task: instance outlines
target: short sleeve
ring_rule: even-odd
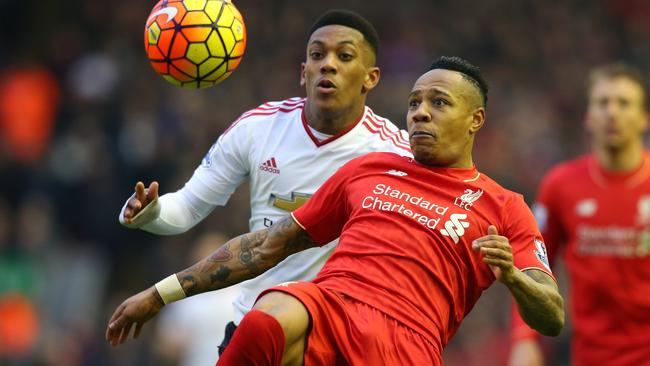
[[[352,160],[344,165],[335,173],[320,187],[306,204],[292,213],[293,218],[302,228],[306,230],[314,241],[321,246],[326,244],[339,237],[343,228],[349,217],[349,208],[346,188],[351,177],[355,175],[356,170],[361,164],[364,158],[360,157]]]
[[[522,195],[515,195],[506,209],[506,221],[504,226],[506,229],[502,235],[507,237],[512,247],[515,266],[522,271],[533,269],[537,269],[542,271],[554,278],[549,263],[547,251],[541,234],[537,226],[534,216],[524,201]]]
[[[562,213],[558,203],[559,194],[557,191],[557,186],[554,172],[551,172],[542,182],[535,202],[532,206],[533,213],[545,242],[549,256],[549,261],[552,265],[556,260],[558,251],[565,239],[566,235],[561,222],[561,217]]]
[[[192,177],[186,184],[186,188],[199,199],[213,205],[225,205],[234,191],[249,174],[250,168],[248,157],[249,146],[253,144],[252,138],[248,134],[248,128],[240,120],[240,124],[236,122],[218,138],[203,159],[199,167],[197,167]]]

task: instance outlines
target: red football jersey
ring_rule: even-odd
[[[533,216],[520,195],[505,189],[475,169],[436,168],[420,164],[411,159],[388,153],[372,153],[351,161],[338,170],[316,193],[307,204],[293,213],[294,218],[318,244],[325,244],[340,236],[339,244],[314,281],[324,287],[344,294],[378,309],[426,337],[441,351],[480,296],[495,280],[490,268],[482,262],[481,255],[471,248],[472,241],[487,234],[488,225],[495,224],[500,235],[508,237],[513,248],[515,264],[520,269],[538,269],[549,273],[544,246]]]
[[[537,201],[533,209],[548,248],[550,258],[554,260],[558,251],[563,250],[569,279],[569,308],[573,326],[572,349],[572,365],[597,365],[605,363],[609,366],[626,365],[650,365],[650,158],[645,155],[643,165],[634,171],[622,174],[613,174],[602,169],[595,157],[591,155],[558,165],[550,171],[542,183]],[[536,334],[517,317],[513,323],[515,339]]]

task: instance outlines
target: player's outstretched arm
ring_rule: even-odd
[[[540,270],[533,269],[522,272],[514,266],[512,250],[508,238],[498,235],[497,231],[495,226],[489,226],[487,235],[473,241],[473,249],[479,251],[483,254],[483,261],[489,265],[496,278],[507,286],[516,301],[519,311],[523,319],[530,327],[547,336],[557,336],[561,331],[564,325],[564,312],[563,299],[559,292],[555,281],[547,274]]]
[[[307,233],[288,215],[268,229],[245,234],[230,240],[209,256],[190,267],[127,299],[116,309],[109,322],[106,333],[106,340],[113,345],[123,343],[128,337],[131,329],[135,323],[134,339],[138,337],[144,323],[156,315],[165,304],[189,296],[226,287],[257,276],[271,268],[291,254],[313,247],[315,244]]]

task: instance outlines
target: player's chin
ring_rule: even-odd
[[[339,99],[334,95],[324,95],[316,93],[312,101],[313,101],[318,108],[322,110],[337,110],[343,108],[343,106]]]
[[[423,145],[411,143],[411,149],[415,160],[420,163],[427,165],[435,165],[436,160],[436,154],[432,151],[431,147],[421,146]]]

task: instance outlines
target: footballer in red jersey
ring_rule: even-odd
[[[534,211],[546,242],[551,259],[555,259],[563,251],[570,284],[569,304],[573,328],[571,350],[572,365],[650,366],[650,253],[650,157],[643,147],[642,134],[646,128],[648,118],[645,105],[645,92],[638,72],[626,65],[614,64],[594,70],[591,77],[587,126],[592,135],[592,154],[558,165],[549,172],[541,185]],[[515,317],[513,324],[514,343],[511,358],[513,365],[542,365],[542,361],[535,333]]]
[[[262,272],[293,252],[324,244],[340,236],[338,247],[312,282],[286,282],[263,292],[253,308],[243,319],[218,364],[227,365],[442,365],[442,350],[485,289],[497,279],[508,287],[529,326],[547,335],[557,335],[564,325],[563,302],[548,266],[543,242],[533,216],[520,195],[505,189],[476,169],[472,159],[473,138],[484,123],[487,87],[476,67],[457,57],[441,57],[416,82],[408,99],[407,123],[414,159],[389,153],[373,153],[353,160],[339,169],[303,207],[268,229],[243,235],[228,242],[209,257],[186,270],[173,275],[122,303],[108,323],[107,338],[112,345],[126,340],[134,323],[138,335],[143,323],[155,315],[164,304],[194,294],[227,286]]]

